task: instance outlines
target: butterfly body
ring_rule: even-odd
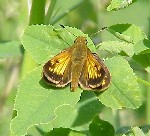
[[[71,91],[75,91],[79,84],[84,90],[94,90],[98,89],[99,90],[103,90],[107,88],[110,82],[110,74],[107,68],[97,55],[92,53],[88,47],[87,46],[87,41],[85,37],[78,36],[75,40],[73,45],[52,58],[52,59],[45,64],[43,68],[43,79],[47,82],[51,84],[53,84],[57,87],[63,87],[69,83],[71,83]]]
[[[74,45],[74,48],[71,55],[71,72],[72,70],[71,79],[71,90],[75,90],[78,86],[80,76],[85,62],[87,57],[87,43],[86,38],[82,37],[78,37],[75,41],[73,47]]]

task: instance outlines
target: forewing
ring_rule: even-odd
[[[70,62],[71,56],[71,50],[70,48],[68,49],[63,51],[54,57],[43,66],[43,77],[46,81],[47,82],[51,84],[54,84],[59,87],[63,87],[70,82],[71,78],[71,73],[70,69],[71,61]]]
[[[100,86],[95,89],[97,89],[102,90],[100,91],[107,89],[109,87],[110,83],[111,77],[110,73],[108,69],[101,59],[99,58],[97,54],[93,53],[93,57],[101,64],[101,66],[104,70],[105,71],[105,75],[101,85]]]
[[[86,62],[85,63],[83,67],[83,68],[79,81],[80,86],[84,89],[88,90],[93,89],[103,90],[106,89],[110,82],[110,74],[107,68],[102,61],[96,54],[92,54],[90,50],[88,49]]]

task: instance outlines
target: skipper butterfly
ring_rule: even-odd
[[[86,37],[85,37],[80,36],[75,39],[74,44],[70,47],[64,50],[60,53],[53,57],[53,58],[44,64],[43,69],[43,79],[48,83],[56,86],[57,87],[63,87],[67,85],[69,83],[71,83],[70,87],[71,91],[75,91],[79,84],[80,86],[83,90],[85,90],[102,91],[108,88],[108,87],[110,83],[110,79],[111,77],[109,71],[103,62],[98,56],[97,54],[91,52],[89,48],[87,46],[87,41]]]

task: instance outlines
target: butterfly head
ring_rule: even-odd
[[[81,43],[87,45],[87,41],[86,37],[79,36],[75,39],[74,43]]]

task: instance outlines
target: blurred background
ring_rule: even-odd
[[[29,24],[30,14],[30,9],[33,1],[27,0],[0,0],[0,136],[10,136],[9,124],[12,117],[12,113],[14,102],[15,96],[17,92],[17,87],[20,81],[20,75],[22,64],[23,57],[24,53],[23,49],[21,45],[21,38],[23,31]],[[83,0],[75,6],[66,14],[59,19],[53,18],[51,23],[55,25],[61,24],[79,28],[85,33],[90,35],[94,33],[104,27],[120,23],[124,23],[134,24],[142,28],[149,38],[150,34],[150,23],[149,19],[150,15],[150,0],[137,0],[136,2],[125,8],[117,11],[113,11],[109,12],[105,10],[110,3],[110,0]],[[119,110],[116,112],[109,108],[104,108],[102,114],[100,115],[102,119],[109,121],[117,129],[124,126],[141,126],[150,123],[148,112],[149,108],[148,106],[150,102],[149,98],[150,94],[148,94],[149,88],[142,85],[140,85],[142,96],[143,103],[141,107],[135,110],[127,109]],[[93,37],[94,42],[97,43],[108,40],[112,40],[114,38],[106,33],[98,33],[98,36]],[[142,67],[137,67],[137,65],[133,65],[136,74],[148,81],[150,78],[146,71],[144,71]],[[56,5],[59,6],[67,6],[71,5],[71,1],[66,0],[64,4],[63,0]],[[45,4],[47,5],[52,1],[47,0]]]

